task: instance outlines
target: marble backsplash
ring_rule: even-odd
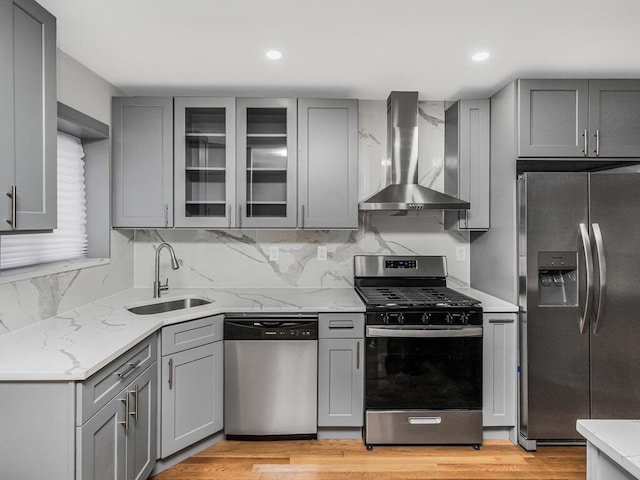
[[[0,335],[48,318],[131,287],[133,282],[133,233],[129,231],[111,231],[111,260],[103,265],[38,276],[33,278],[0,284]]]
[[[161,279],[168,278],[171,287],[310,287],[342,287],[352,285],[353,269],[353,256],[359,254],[411,254],[447,256],[450,283],[462,286],[469,285],[469,237],[467,233],[444,231],[442,223],[442,210],[395,214],[383,212],[361,213],[358,231],[268,230],[236,230],[214,231],[192,230],[138,230],[135,234],[135,286],[151,287],[154,275],[154,249],[161,240],[171,243],[183,267],[175,271],[169,270],[167,258],[161,259]],[[386,101],[359,101],[359,198],[364,199],[389,183],[389,161],[386,157]],[[444,183],[444,101],[426,101],[419,104],[419,183],[442,192]],[[327,246],[327,261],[317,260],[317,246]],[[271,246],[277,246],[279,250],[278,262],[268,260]],[[458,262],[456,252],[461,248],[465,250],[464,260]]]

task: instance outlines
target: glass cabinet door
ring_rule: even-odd
[[[231,228],[235,227],[235,104],[234,99],[215,98],[182,97],[175,99],[174,107],[175,121],[175,154],[175,226],[180,227],[188,226],[203,227]]]
[[[255,99],[237,99],[238,115],[237,134],[238,132],[237,169],[238,182],[237,189],[240,227],[296,227],[296,160],[297,156],[296,137],[297,112],[295,99],[257,98]]]

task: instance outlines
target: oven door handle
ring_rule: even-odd
[[[393,327],[367,327],[366,333],[367,337],[392,337],[415,338],[441,338],[464,337],[482,337],[483,333],[482,327],[465,328],[451,329],[409,329]]]

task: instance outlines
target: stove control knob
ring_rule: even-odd
[[[469,318],[469,314],[465,312],[461,314],[461,324],[466,325],[468,324]]]
[[[403,313],[399,313],[397,317],[397,323],[399,324],[403,324],[404,322],[404,315]]]
[[[383,315],[382,313],[382,319],[385,324],[389,324],[389,315],[388,313],[384,313]]]
[[[452,324],[453,320],[452,314],[448,313],[445,315],[445,324],[449,324],[448,325]]]
[[[422,317],[421,318],[422,323],[426,325],[430,324],[431,318],[431,313],[423,313]]]

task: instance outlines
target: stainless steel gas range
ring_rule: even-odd
[[[479,301],[446,287],[446,258],[439,256],[364,256],[354,256],[355,284],[356,290],[366,304],[365,397],[365,442],[368,449],[377,444],[471,444],[478,448],[482,441],[482,311]]]

